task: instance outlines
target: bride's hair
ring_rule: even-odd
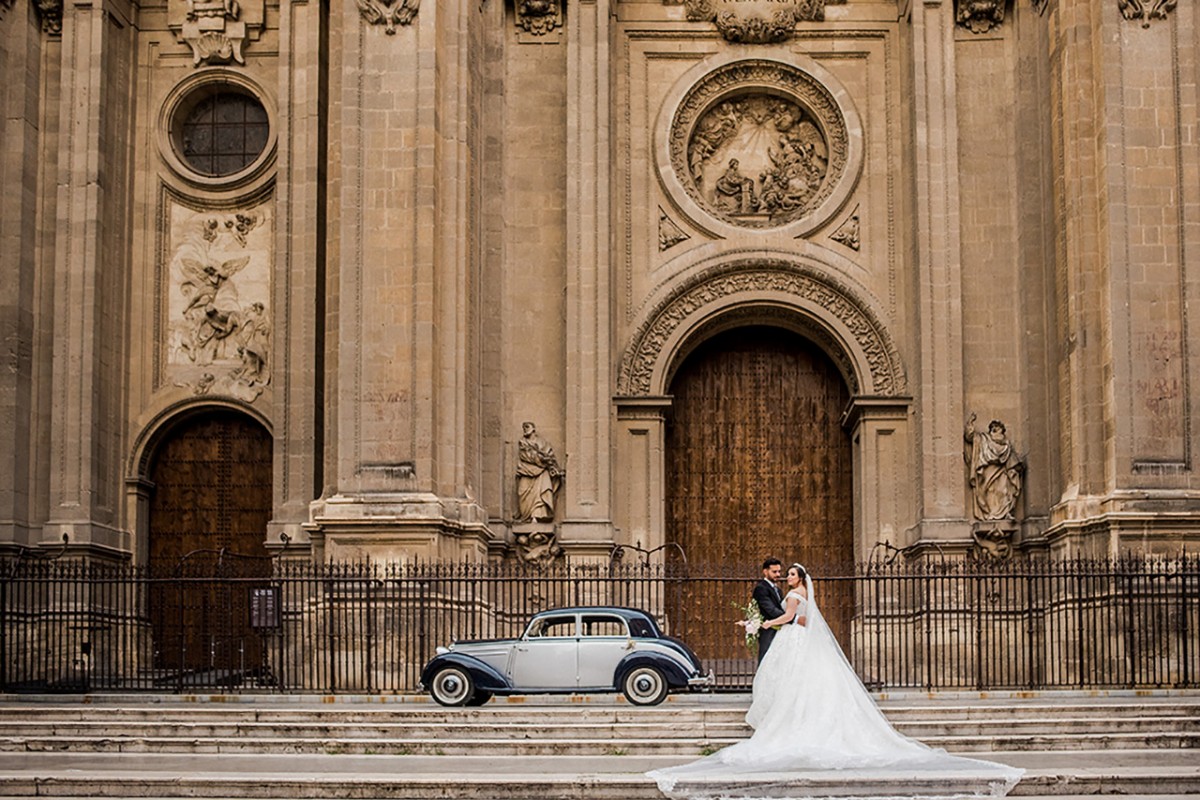
[[[802,582],[806,579],[807,573],[805,569],[801,564],[797,563],[793,563],[789,569],[793,569],[797,571],[799,577]]]

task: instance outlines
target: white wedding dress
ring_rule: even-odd
[[[697,761],[647,773],[670,798],[804,798],[835,797],[956,798],[1005,796],[1020,779],[1023,770],[992,762],[956,756],[929,747],[897,732],[882,714],[845,657],[815,604],[794,591],[787,596],[801,600],[795,619],[807,617],[807,625],[787,624],[777,634],[754,679],[752,704],[745,718],[754,730],[753,736]],[[809,599],[813,597],[811,581],[806,579]]]

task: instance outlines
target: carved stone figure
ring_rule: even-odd
[[[411,24],[416,15],[419,8],[420,0],[357,0],[361,15],[367,23],[376,25],[383,24],[388,35],[395,35],[397,24],[402,26]]]
[[[991,420],[986,433],[976,431],[974,424],[977,415],[972,414],[965,427],[964,439],[965,443],[964,457],[968,467],[968,481],[972,491],[975,518],[982,521],[1014,520],[1014,510],[1023,485],[1025,465],[1007,438],[1006,427],[1000,420]]]
[[[739,168],[739,161],[735,158],[729,161],[727,169],[716,182],[715,189],[719,203],[735,213],[746,214],[758,209],[759,202],[755,192],[754,180],[741,175]]]
[[[1149,28],[1152,19],[1166,20],[1168,13],[1176,8],[1178,0],[1119,0],[1119,9],[1126,20],[1141,20],[1142,28]]]
[[[534,422],[522,422],[523,435],[519,443],[517,474],[518,513],[516,520],[546,522],[554,519],[556,494],[566,473],[557,460],[551,444],[538,434]]]
[[[986,33],[993,27],[1002,23],[1004,19],[1006,0],[957,0],[957,9],[956,18],[959,24],[970,29],[974,33]]]

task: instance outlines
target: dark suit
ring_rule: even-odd
[[[764,578],[757,583],[753,591],[753,596],[762,614],[764,621],[784,615],[782,596],[777,587],[774,583]],[[777,630],[764,628],[759,632],[758,661],[760,664],[775,636]]]

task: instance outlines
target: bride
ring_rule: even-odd
[[[929,747],[896,731],[877,707],[842,652],[813,599],[811,580],[802,566],[794,563],[788,570],[784,615],[763,622],[763,626],[781,626],[754,679],[752,703],[745,720],[755,730],[751,737],[696,762],[647,772],[671,798],[847,797],[851,796],[944,798],[1003,797],[1020,780],[1023,770],[987,761],[960,757]]]

